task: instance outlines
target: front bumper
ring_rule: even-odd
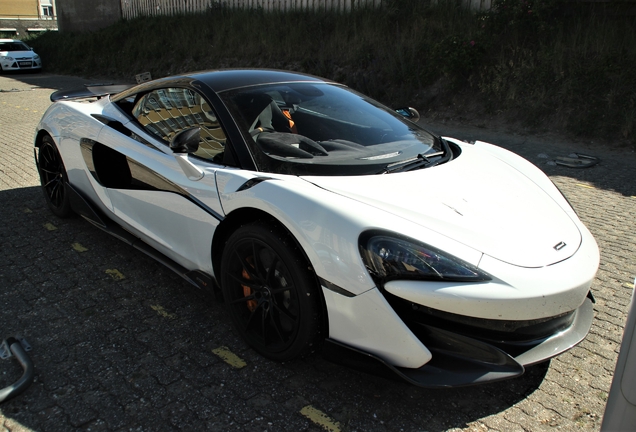
[[[39,60],[35,61],[29,60],[21,60],[7,61],[1,60],[0,65],[3,71],[9,71],[32,70],[40,70],[42,66]]]
[[[360,370],[382,376],[396,376],[412,384],[427,388],[438,388],[464,386],[513,378],[523,374],[526,366],[547,360],[570,349],[583,340],[589,331],[593,318],[592,298],[586,298],[583,304],[572,314],[567,326],[552,334],[533,338],[522,338],[516,337],[511,340],[481,340],[474,336],[468,336],[440,328],[430,324],[407,322],[413,332],[432,354],[431,360],[419,368],[408,368],[394,366],[375,355],[331,339],[327,340],[323,351],[326,357],[335,362]]]

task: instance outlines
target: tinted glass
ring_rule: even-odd
[[[418,157],[432,155],[439,156],[443,152],[439,142],[433,135],[372,99],[341,86],[322,83],[288,83],[251,87],[223,92],[221,96],[233,115],[247,140],[260,170],[271,172],[295,174],[334,175],[368,174],[380,172],[388,166]]]
[[[215,113],[205,99],[199,94],[189,89],[179,88],[166,88],[153,91],[143,96],[136,104],[132,110],[132,114],[148,132],[162,139],[168,144],[173,137],[180,131],[193,127],[201,127],[201,138],[198,150],[193,155],[206,159],[220,161],[225,148],[226,137],[218,121]]]
[[[19,42],[4,42],[0,43],[0,51],[29,51],[30,49],[28,46],[23,43]]]

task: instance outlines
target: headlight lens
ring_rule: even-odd
[[[39,54],[38,56],[37,54],[33,56],[33,60],[38,60],[40,59]]]
[[[375,232],[362,235],[360,239],[360,251],[362,259],[372,276],[382,282],[390,280],[401,279],[459,281],[482,281],[491,280],[490,276],[476,267],[460,259],[447,254],[431,246],[393,234]]]
[[[15,60],[11,57],[7,56],[3,57],[2,56],[2,60],[10,61],[14,61]]]

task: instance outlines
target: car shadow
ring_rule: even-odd
[[[342,398],[331,401],[327,404],[330,413],[339,420],[344,430],[373,430],[378,428],[379,424],[392,424],[392,430],[412,430],[443,431],[456,428],[463,428],[480,419],[503,412],[533,394],[540,387],[549,369],[549,361],[528,368],[523,376],[513,379],[473,386],[443,389],[429,389],[417,387],[395,380],[389,380],[355,371],[329,363],[317,365],[320,370],[326,372],[321,378],[320,388],[328,388],[338,394],[343,394]],[[352,406],[348,401],[355,391],[359,403]]]
[[[51,431],[98,427],[113,429],[142,427],[147,430],[186,429],[196,430],[237,428],[267,430],[304,430],[313,427],[300,412],[306,406],[315,406],[339,423],[342,430],[420,430],[437,431],[463,427],[481,418],[503,411],[537,391],[550,367],[548,362],[529,368],[523,376],[511,380],[464,388],[429,390],[348,369],[326,361],[319,355],[283,364],[267,360],[246,347],[231,326],[223,306],[212,295],[192,287],[175,274],[137,250],[99,230],[81,218],[58,219],[48,211],[39,186],[0,191],[0,236],[4,258],[0,262],[0,321],[1,339],[21,335],[33,346],[29,354],[36,368],[36,380],[24,393],[2,405],[0,416],[30,429]],[[0,387],[8,386],[20,376],[20,367],[12,360],[0,360]],[[232,367],[212,352],[223,346],[246,362],[243,368]]]

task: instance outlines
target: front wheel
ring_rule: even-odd
[[[38,166],[42,189],[49,209],[57,216],[61,218],[70,217],[73,213],[70,204],[70,200],[66,184],[68,180],[65,168],[60,155],[53,140],[50,136],[44,136],[38,152]]]
[[[288,233],[279,228],[274,228],[261,222],[257,222],[240,227],[228,239],[223,255],[221,267],[221,283],[225,301],[235,327],[250,346],[264,356],[274,360],[283,361],[308,354],[316,348],[320,333],[321,303],[316,279],[301,251]]]

